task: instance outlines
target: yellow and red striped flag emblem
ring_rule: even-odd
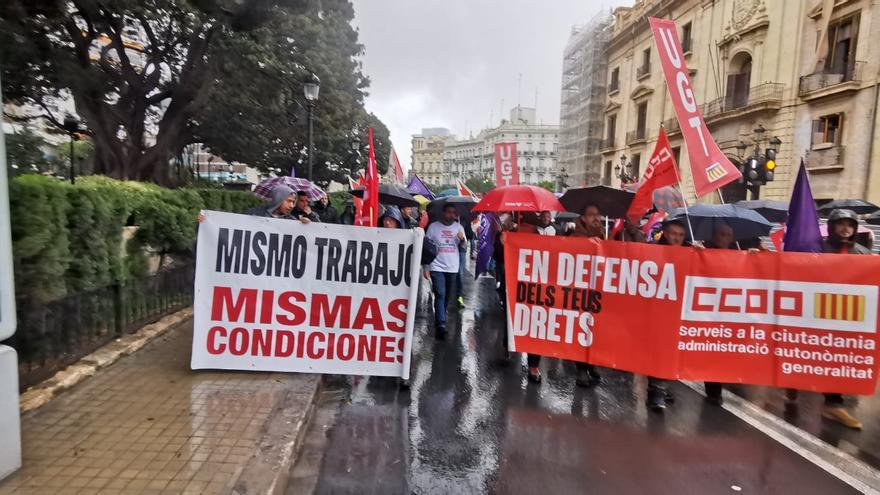
[[[866,297],[862,295],[852,295],[828,293],[816,293],[814,297],[814,317],[820,319],[848,321],[865,321]]]

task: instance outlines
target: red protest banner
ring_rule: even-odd
[[[655,18],[649,18],[661,64],[675,112],[687,147],[693,180],[697,196],[702,196],[740,178],[741,174],[718,147],[711,135],[704,121],[694,95],[674,21]]]
[[[505,244],[505,264],[517,268],[507,271],[510,344],[517,351],[591,363],[663,378],[758,384],[829,392],[873,394],[877,382],[878,282],[873,274],[880,273],[880,258],[868,256],[820,255],[805,253],[753,253],[723,250],[709,250],[575,238],[552,238],[523,234],[508,234]]]
[[[639,185],[634,198],[627,213],[627,218],[636,224],[654,205],[654,191],[663,187],[673,185],[679,182],[677,167],[665,130],[661,128],[658,139],[646,170]]]
[[[516,143],[497,143],[495,146],[495,161],[496,185],[500,186],[519,185],[517,154],[517,147]]]

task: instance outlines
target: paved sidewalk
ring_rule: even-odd
[[[192,325],[190,320],[165,334],[133,355],[126,357],[35,411],[24,414],[22,418],[23,468],[0,484],[0,493],[44,494],[137,493],[228,493],[234,489],[252,493],[259,491],[249,470],[256,468],[262,479],[266,464],[285,457],[276,451],[282,442],[267,432],[281,421],[287,426],[286,438],[297,437],[296,430],[304,427],[305,416],[316,395],[319,376],[267,373],[191,371],[189,367]],[[276,466],[285,471],[290,467]]]

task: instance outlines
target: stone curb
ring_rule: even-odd
[[[305,378],[300,386],[290,390],[280,402],[265,423],[263,435],[255,453],[244,467],[235,483],[231,493],[237,495],[254,495],[258,494],[283,495],[286,490],[290,471],[297,458],[309,427],[321,387],[321,375],[299,375]]]
[[[79,360],[79,361],[56,373],[53,377],[29,388],[20,395],[20,409],[21,413],[33,410],[42,406],[62,392],[92,376],[98,371],[114,363],[123,357],[132,354],[169,330],[191,318],[193,313],[192,306],[164,317],[156,322],[145,326],[135,333],[115,340]]]

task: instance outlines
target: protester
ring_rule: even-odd
[[[399,209],[404,223],[404,228],[412,229],[418,227],[418,222],[413,215],[414,210],[413,207],[403,207]]]
[[[556,229],[552,222],[552,214],[548,211],[542,211],[539,216],[539,224],[537,227],[537,232],[539,235],[556,236]]]
[[[339,223],[345,225],[353,225],[355,221],[355,214],[353,200],[349,200],[345,202],[343,211],[339,218]]]
[[[459,245],[459,272],[456,280],[457,294],[458,296],[456,300],[458,307],[462,309],[465,307],[465,302],[463,296],[464,292],[463,287],[463,281],[467,274],[466,269],[467,252],[470,241],[475,237],[469,221],[462,217],[458,217],[458,221],[462,226],[466,238],[466,242]]]
[[[300,219],[303,223],[316,222],[320,223],[321,221],[318,215],[311,209],[306,192],[300,190],[296,195],[296,204],[290,214],[295,219]]]
[[[291,214],[295,206],[295,192],[287,186],[283,185],[279,185],[273,189],[270,194],[270,198],[265,205],[254,207],[244,212],[244,214],[253,216],[283,219],[295,219]],[[204,221],[205,217],[203,213],[199,213],[196,220],[200,223]],[[309,223],[309,219],[300,219],[304,223]]]
[[[325,193],[315,205],[314,210],[318,216],[321,223],[329,223],[334,224],[339,223],[339,214],[336,208],[331,203],[327,194]]]
[[[641,243],[646,242],[646,237],[637,224],[632,223],[627,219],[625,219],[623,229],[615,235],[615,240],[627,242],[637,242]]]
[[[828,222],[828,237],[823,242],[822,253],[837,254],[871,254],[871,252],[863,246],[855,242],[855,237],[858,227],[858,218],[855,212],[845,209],[836,209],[830,214]],[[822,416],[850,428],[858,430],[862,430],[862,422],[852,415],[845,406],[842,394],[834,393],[824,393],[824,405]],[[798,390],[790,389],[785,392],[788,404],[793,405],[798,396]]]
[[[657,244],[662,245],[689,247],[693,245],[686,239],[687,235],[687,228],[683,220],[667,218],[663,223],[662,227],[661,236]],[[648,376],[648,391],[646,404],[652,410],[660,412],[666,408],[666,403],[674,400],[674,397],[667,391],[667,380]]]
[[[605,238],[602,226],[602,218],[598,206],[594,205],[586,205],[582,216],[577,218],[573,224],[572,228],[569,223],[570,236],[575,237],[596,238],[601,240]],[[588,363],[576,362],[577,373],[576,384],[582,387],[589,387],[594,386],[601,381],[601,377],[594,365]]]
[[[427,228],[426,238],[431,240],[437,246],[437,253],[435,259],[429,264],[429,273],[425,272],[426,277],[430,274],[435,301],[435,315],[436,335],[439,340],[445,338],[446,332],[446,314],[447,298],[451,293],[455,285],[455,280],[459,270],[459,246],[466,241],[464,231],[461,225],[455,221],[456,215],[456,210],[454,205],[449,204],[444,207],[440,221],[431,223]]]
[[[401,211],[397,207],[389,206],[378,220],[378,226],[384,228],[399,228],[408,229],[406,220]]]
[[[494,241],[494,248],[492,256],[495,263],[494,267],[497,284],[497,290],[502,308],[502,312],[505,316],[507,311],[506,302],[506,282],[505,273],[504,250],[505,233],[510,232],[518,232],[519,226],[514,220],[513,215],[509,214],[504,214],[501,218],[501,223],[499,231]],[[541,377],[539,369],[540,361],[540,355],[527,354],[527,362],[529,370],[528,375],[529,380],[536,383],[540,383]],[[504,331],[501,337],[500,342],[503,354],[502,357],[504,361],[509,361],[510,357],[510,352],[508,349],[508,322],[506,316],[503,319],[503,325]]]
[[[705,247],[709,249],[736,249],[735,236],[733,229],[727,223],[721,223],[716,226],[711,239],[705,243]],[[714,405],[719,406],[723,405],[722,384],[717,382],[704,382],[706,397],[706,401]]]

